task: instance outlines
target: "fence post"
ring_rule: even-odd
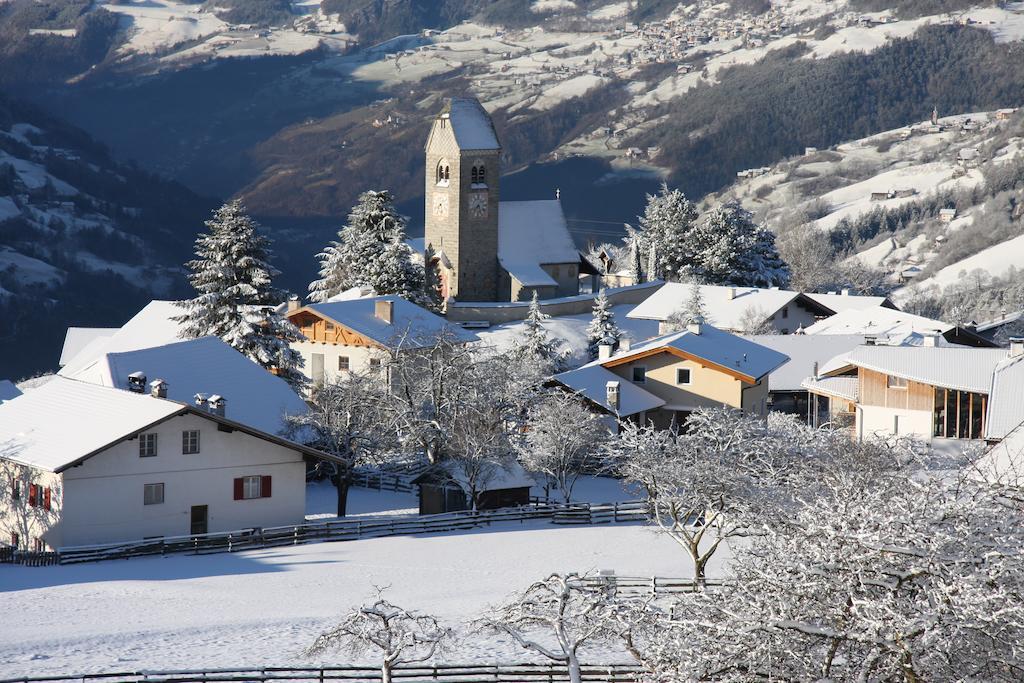
[[[293,530],[293,545],[298,545],[298,526],[295,526]]]
[[[233,541],[232,534],[229,533],[227,537],[227,548],[229,553],[233,552]]]
[[[652,595],[656,597],[657,595],[657,577],[652,575],[651,584]]]

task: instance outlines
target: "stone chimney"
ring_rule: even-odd
[[[208,410],[207,402],[207,398],[206,394],[201,393],[197,393],[194,397],[194,406],[204,411]]]
[[[295,311],[299,309],[301,305],[298,295],[292,295],[288,298],[287,305],[287,312],[290,313]]]
[[[607,360],[611,358],[613,348],[611,344],[598,344],[598,360],[603,361]]]
[[[631,342],[629,338],[625,337],[621,337],[619,340],[619,351],[626,352],[630,351],[631,347]]]
[[[1011,337],[1009,340],[1009,357],[1016,358],[1024,356],[1024,337]]]
[[[620,405],[620,381],[608,381],[606,384],[606,402],[609,408],[617,412],[619,411]]]
[[[127,390],[136,393],[145,393],[147,378],[145,374],[139,370],[128,375],[127,382]]]
[[[391,300],[376,300],[375,305],[374,314],[376,318],[388,324],[393,324],[393,316],[394,302]]]
[[[212,414],[223,417],[225,416],[226,403],[226,399],[219,395],[215,394],[210,396],[207,400],[208,409]]]
[[[151,394],[153,397],[167,399],[167,382],[159,378],[152,381],[150,385]]]
[[[925,347],[934,347],[938,346],[938,342],[939,334],[935,332],[928,332],[922,334],[922,345]]]

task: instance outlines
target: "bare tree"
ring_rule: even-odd
[[[364,605],[348,613],[337,626],[321,634],[306,651],[307,656],[315,656],[331,650],[340,650],[354,656],[364,656],[370,651],[380,656],[382,683],[391,683],[393,670],[396,666],[426,661],[442,651],[454,641],[454,634],[449,628],[441,626],[436,618],[396,606],[379,595],[373,603]]]
[[[579,657],[580,649],[586,645],[611,642],[618,634],[616,622],[611,617],[611,601],[607,588],[590,582],[576,574],[552,574],[544,580],[532,584],[518,597],[484,617],[483,623],[494,631],[509,635],[522,647],[567,667],[571,683],[581,683],[582,677]]]
[[[353,373],[336,380],[314,386],[311,390],[309,403],[310,409],[304,414],[285,416],[290,438],[311,443],[323,451],[338,458],[329,465],[331,479],[337,489],[337,516],[346,515],[348,491],[352,480],[353,469],[362,463],[370,462],[396,446],[395,434],[388,429],[382,417],[381,407],[388,392],[378,377]]]
[[[544,475],[549,484],[553,484],[561,492],[565,503],[570,502],[576,481],[584,473],[602,471],[605,462],[602,444],[609,436],[609,431],[602,418],[591,410],[577,395],[556,391],[545,396],[530,410],[526,435],[518,447],[520,461],[526,469]]]
[[[761,306],[748,306],[741,315],[738,321],[738,326],[740,331],[745,334],[752,335],[761,335],[774,334],[778,331],[771,324],[769,315]]]
[[[0,530],[6,539],[13,539],[16,535],[23,547],[27,549],[32,538],[43,538],[45,533],[59,521],[60,493],[33,481],[33,469],[4,458],[4,454],[13,454],[18,448],[12,444],[0,444]]]

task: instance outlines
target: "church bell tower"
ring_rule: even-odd
[[[459,301],[498,301],[498,221],[500,144],[490,117],[476,99],[458,98],[449,100],[434,120],[426,145],[425,178],[425,241],[429,268],[434,268],[441,285],[441,296]]]

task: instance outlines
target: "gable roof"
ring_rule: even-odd
[[[284,414],[304,414],[309,408],[284,380],[268,372],[217,337],[206,337],[198,339],[177,342],[147,349],[106,354],[73,378],[108,387],[128,389],[128,375],[141,371],[150,382],[159,378],[167,382],[168,398],[190,404],[197,393],[222,395],[227,400],[226,413],[231,419],[270,434],[281,434],[285,428]]]
[[[664,406],[665,401],[637,385],[622,378],[594,361],[577,369],[558,374],[553,379],[569,389],[582,395],[611,414],[626,417]],[[619,382],[619,406],[617,410],[607,403],[607,382]]]
[[[292,318],[303,312],[309,312],[343,326],[369,339],[383,347],[394,348],[399,342],[409,348],[428,346],[443,332],[451,335],[453,339],[463,342],[478,341],[477,335],[451,324],[443,318],[398,296],[378,296],[323,303],[313,303],[288,313],[288,317]],[[389,324],[375,315],[375,306],[378,301],[393,301],[393,322]]]
[[[993,373],[998,365],[1007,358],[1007,351],[1003,349],[980,349],[958,346],[933,347],[864,345],[855,348],[841,357],[845,364],[903,378],[917,382],[950,389],[987,394],[991,391]],[[842,368],[823,370],[829,374],[841,372]]]
[[[860,310],[848,309],[819,321],[805,329],[806,334],[858,334],[881,337],[907,338],[913,333],[940,333],[952,342],[968,345],[995,346],[993,343],[970,331],[947,322],[931,319],[897,310],[880,307]]]
[[[59,366],[63,367],[87,346],[95,340],[108,338],[117,332],[119,328],[101,328],[69,327],[67,330],[59,361]]]
[[[541,268],[541,264],[579,263],[581,256],[569,232],[560,201],[556,200],[504,201],[499,203],[499,225],[498,258],[502,267],[525,286],[554,286],[558,283]]]
[[[699,285],[702,298],[708,313],[708,322],[723,330],[740,330],[744,322],[744,317],[750,309],[763,311],[766,320],[787,305],[797,302],[824,315],[834,313],[832,309],[798,292],[787,290],[767,288],[735,287],[712,285]],[[626,317],[665,321],[690,299],[691,283],[664,283],[661,288],[632,310]]]
[[[751,383],[755,383],[787,362],[789,357],[775,350],[707,324],[701,324],[699,334],[689,329],[654,338],[634,347],[626,352],[621,352],[606,360],[593,362],[606,367],[611,367],[663,352],[669,352],[681,357],[694,359]]]
[[[66,363],[59,373],[64,376],[74,376],[95,362],[105,353],[128,351],[159,346],[180,340],[181,325],[170,318],[183,314],[183,310],[172,301],[155,300],[150,302],[120,328],[107,337],[95,337]]]
[[[804,293],[807,297],[832,310],[837,313],[846,310],[862,310],[882,307],[896,309],[895,305],[888,297],[880,296],[871,296],[837,293]]]
[[[474,98],[451,98],[442,111],[441,117],[448,115],[457,144],[461,150],[496,150],[501,148],[492,120],[478,100]]]
[[[799,391],[807,387],[802,384],[806,378],[815,375],[816,364],[819,374],[822,367],[838,353],[850,351],[864,343],[864,337],[860,335],[744,335],[743,338],[786,355],[790,359],[768,375],[769,391]]]
[[[328,454],[178,402],[55,376],[49,382],[13,400],[0,405],[0,434],[8,435],[0,445],[0,458],[58,473],[82,462],[118,443],[175,416],[192,414],[313,457],[336,459]]]
[[[859,396],[859,378],[855,376],[847,376],[815,377],[809,376],[800,383],[802,387],[814,393],[837,397],[851,401],[857,401]]]
[[[986,438],[992,440],[1004,438],[1018,427],[1024,420],[1024,356],[1006,359],[997,365],[994,373],[986,421]],[[1019,445],[1024,447],[1024,429],[1018,436]]]

